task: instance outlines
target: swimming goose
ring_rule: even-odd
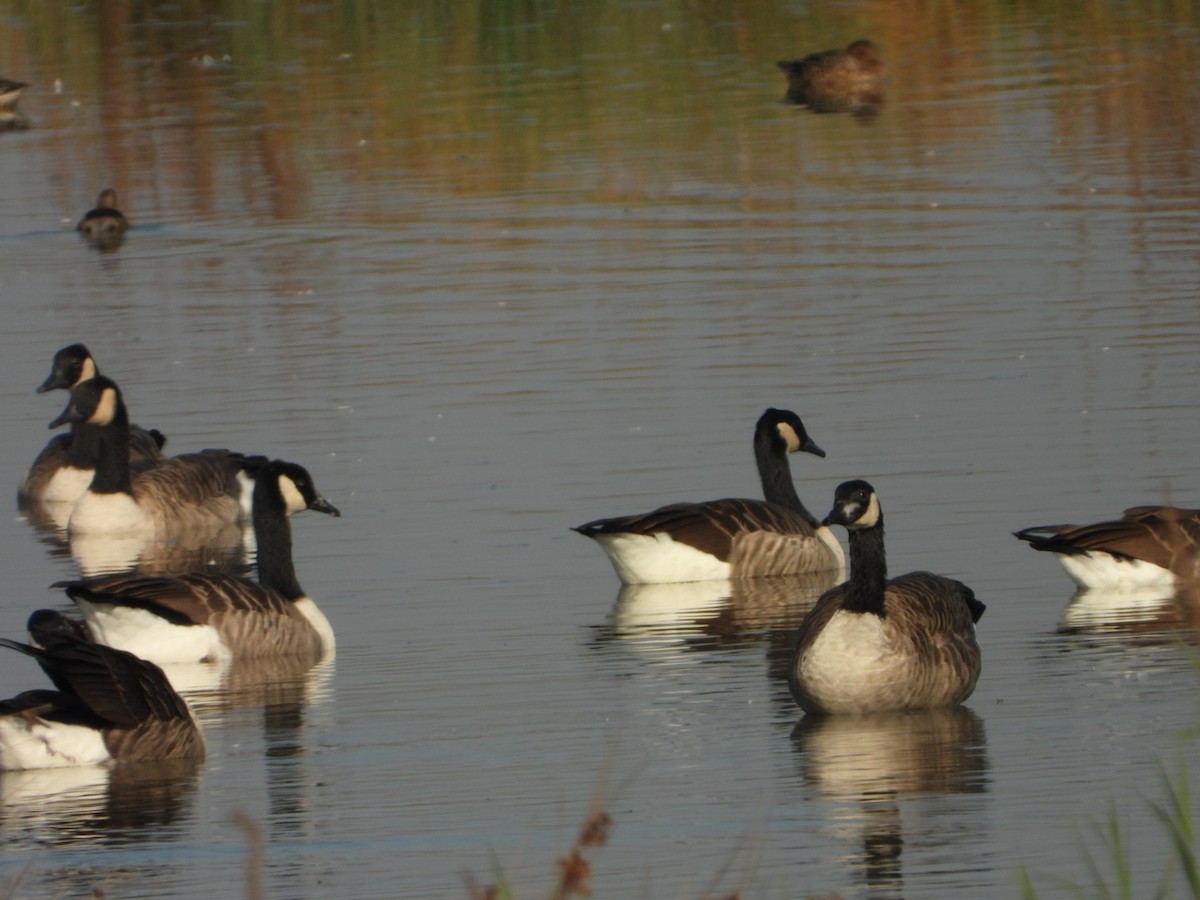
[[[82,626],[51,610],[39,610],[30,617],[31,645],[0,638],[0,645],[36,658],[57,689],[30,690],[0,703],[0,770],[16,770],[149,760],[204,759],[205,747],[202,734],[187,705],[174,690],[158,666],[122,651],[99,645],[86,636]]]
[[[788,87],[785,99],[789,102],[806,106],[817,112],[836,112],[849,110],[857,106],[877,106],[882,103],[885,66],[879,48],[869,40],[859,39],[842,49],[812,53],[802,59],[778,62],[777,66],[787,77]]]
[[[1200,510],[1161,506],[1143,506],[1126,509],[1120,519],[1085,525],[1034,526],[1015,532],[1015,536],[1037,550],[1054,553],[1071,578],[1082,588],[1111,590],[1156,589],[1171,592],[1177,587],[1180,574],[1193,582],[1197,577],[1197,561],[1200,556]]]
[[[196,573],[177,577],[117,576],[59,584],[80,608],[96,641],[129,651],[160,664],[182,662],[220,662],[228,659],[264,656],[304,655],[315,660],[332,653],[335,641],[331,625],[298,582],[293,564],[291,531],[287,516],[307,508],[337,517],[341,513],[318,493],[308,472],[297,464],[276,460],[265,465],[255,478],[253,522],[257,548],[258,581],[223,573]]]
[[[765,500],[731,499],[669,505],[644,514],[594,520],[572,529],[600,543],[623,584],[664,583],[807,573],[842,568],[845,559],[837,539],[800,502],[790,472],[786,454],[802,450],[823,458],[826,454],[808,435],[799,417],[794,412],[769,408],[759,417],[754,436],[754,450]]]
[[[97,242],[112,241],[120,238],[127,230],[129,226],[128,220],[117,208],[117,193],[111,188],[105,188],[98,196],[96,207],[86,212],[75,228],[86,239]]]
[[[73,534],[144,535],[162,540],[184,530],[192,534],[220,531],[227,524],[240,520],[248,504],[242,493],[248,493],[252,473],[265,460],[225,450],[208,450],[167,458],[152,467],[133,470],[128,462],[129,417],[119,389],[110,378],[100,375],[76,385],[65,411],[49,424],[52,428],[66,423],[94,425],[97,433],[92,459],[94,474],[91,484],[71,510],[67,529]]]
[[[90,485],[94,472],[93,459],[96,453],[97,427],[83,423],[72,425],[70,432],[53,437],[38,455],[19,485],[18,504],[23,509],[33,503],[75,503]],[[51,372],[37,390],[38,394],[57,389],[71,390],[77,385],[96,376],[98,371],[95,361],[85,345],[78,343],[60,349],[54,356]],[[162,449],[166,439],[158,430],[147,431],[135,425],[130,425],[129,458],[131,466],[140,467],[158,462],[163,458]]]
[[[826,592],[802,621],[788,676],[792,695],[806,712],[855,714],[930,708],[957,705],[971,695],[981,670],[981,656],[973,628],[985,609],[965,584],[926,572],[913,572],[888,581],[881,506],[872,485],[858,479],[841,484],[836,490],[834,506],[824,523],[843,525],[849,533],[850,580]]]

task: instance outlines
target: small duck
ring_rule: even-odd
[[[35,658],[57,688],[26,691],[0,703],[0,771],[38,769],[151,760],[203,760],[206,746],[200,728],[188,707],[158,666],[125,652],[94,643],[80,625],[55,611],[37,610],[29,619],[30,644],[0,638],[0,645]]]
[[[0,110],[10,110],[14,109],[23,91],[28,85],[25,83],[0,77]]]
[[[789,671],[789,687],[797,703],[809,714],[864,714],[958,706],[972,694],[981,670],[981,654],[974,627],[986,608],[963,583],[927,572],[913,572],[888,580],[882,510],[874,488],[867,481],[855,480],[838,485],[833,508],[823,523],[843,525],[849,533],[850,580],[824,593],[801,623]]]
[[[880,49],[869,40],[861,39],[853,42],[844,49],[817,52],[798,60],[777,62],[789,81],[785,101],[808,107],[815,112],[837,112],[873,109],[882,105],[885,68]]]
[[[117,194],[113,188],[105,188],[98,196],[96,207],[86,212],[76,226],[76,230],[88,240],[98,243],[119,241],[129,227],[128,220],[117,207]]]
[[[0,130],[23,130],[29,127],[29,120],[16,109],[17,101],[28,84],[0,77]]]

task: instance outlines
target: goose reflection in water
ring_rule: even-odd
[[[618,592],[610,620],[597,639],[601,643],[617,640],[644,652],[660,655],[735,648],[767,642],[770,647],[780,642],[790,650],[797,625],[820,594],[836,583],[842,572],[835,570],[803,575],[667,584],[627,585]]]
[[[849,804],[841,823],[851,825],[862,846],[855,854],[857,868],[869,889],[904,896],[902,857],[905,840],[901,800],[922,796],[984,794],[988,788],[984,725],[981,718],[968,708],[952,707],[901,713],[884,713],[860,716],[805,716],[791,732],[804,781],[819,797]],[[942,817],[926,816],[918,818],[920,833],[907,835],[922,845],[939,845],[953,855],[953,843],[976,839],[982,844],[986,837],[963,832],[959,816],[944,833],[930,833]],[[958,856],[969,859],[974,851],[968,847]]]
[[[276,657],[258,657],[236,658],[219,663],[168,663],[161,667],[174,688],[183,696],[204,728],[218,727],[223,716],[230,711],[242,708],[288,705],[300,709],[321,705],[331,696],[331,684],[334,671],[334,658],[315,659],[297,655]]]
[[[162,841],[169,834],[168,827],[184,813],[199,783],[202,761],[194,760],[146,761],[115,766],[81,766],[50,769],[0,772],[0,827],[9,841],[18,836],[41,845],[62,846],[127,844],[142,841]]]
[[[198,572],[246,575],[250,570],[247,557],[248,542],[244,526],[229,522],[216,532],[183,530],[169,539],[159,539],[141,535],[71,534],[68,539],[68,546],[82,577],[87,578],[116,574],[135,574],[145,576],[170,576]]]
[[[204,571],[243,575],[250,572],[248,556],[254,547],[253,535],[242,524],[228,524],[215,533],[207,532],[193,533],[186,530],[168,540],[161,540],[139,535],[69,534],[66,526],[73,504],[43,503],[25,510],[24,515],[51,558],[71,556],[83,578],[90,578],[108,574],[173,575]]]
[[[1075,593],[1061,615],[1057,627],[1059,634],[1087,634],[1140,643],[1165,643],[1177,640],[1179,629],[1195,626],[1195,600],[1187,590],[1173,594],[1159,588],[1121,590],[1081,589]]]

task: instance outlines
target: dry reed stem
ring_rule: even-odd
[[[247,843],[245,866],[245,895],[248,900],[263,900],[261,877],[263,856],[263,841],[261,829],[251,816],[243,811],[237,811],[231,817],[234,824],[242,831]]]

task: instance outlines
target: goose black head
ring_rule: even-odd
[[[771,439],[780,441],[788,453],[804,451],[823,458],[827,454],[809,436],[799,416],[790,410],[768,408],[761,416],[756,428],[756,434],[768,434]]]
[[[308,471],[300,465],[281,460],[274,460],[264,466],[256,477],[256,482],[266,490],[276,487],[288,513],[291,514],[307,509],[327,514],[336,517],[340,517],[340,511],[319,494]],[[256,489],[255,503],[258,501]]]
[[[852,480],[840,484],[835,491],[834,505],[822,524],[826,526],[833,525],[840,525],[851,531],[873,528],[882,524],[882,513],[877,495],[872,485],[864,480]]]
[[[58,350],[53,359],[51,373],[37,389],[38,394],[57,389],[71,389],[78,384],[94,377],[98,374],[94,360],[85,345],[77,343]]]
[[[66,424],[90,424],[105,426],[124,420],[127,425],[127,416],[119,389],[114,381],[98,374],[96,377],[81,382],[72,389],[70,399],[65,410],[49,424],[50,429]]]

